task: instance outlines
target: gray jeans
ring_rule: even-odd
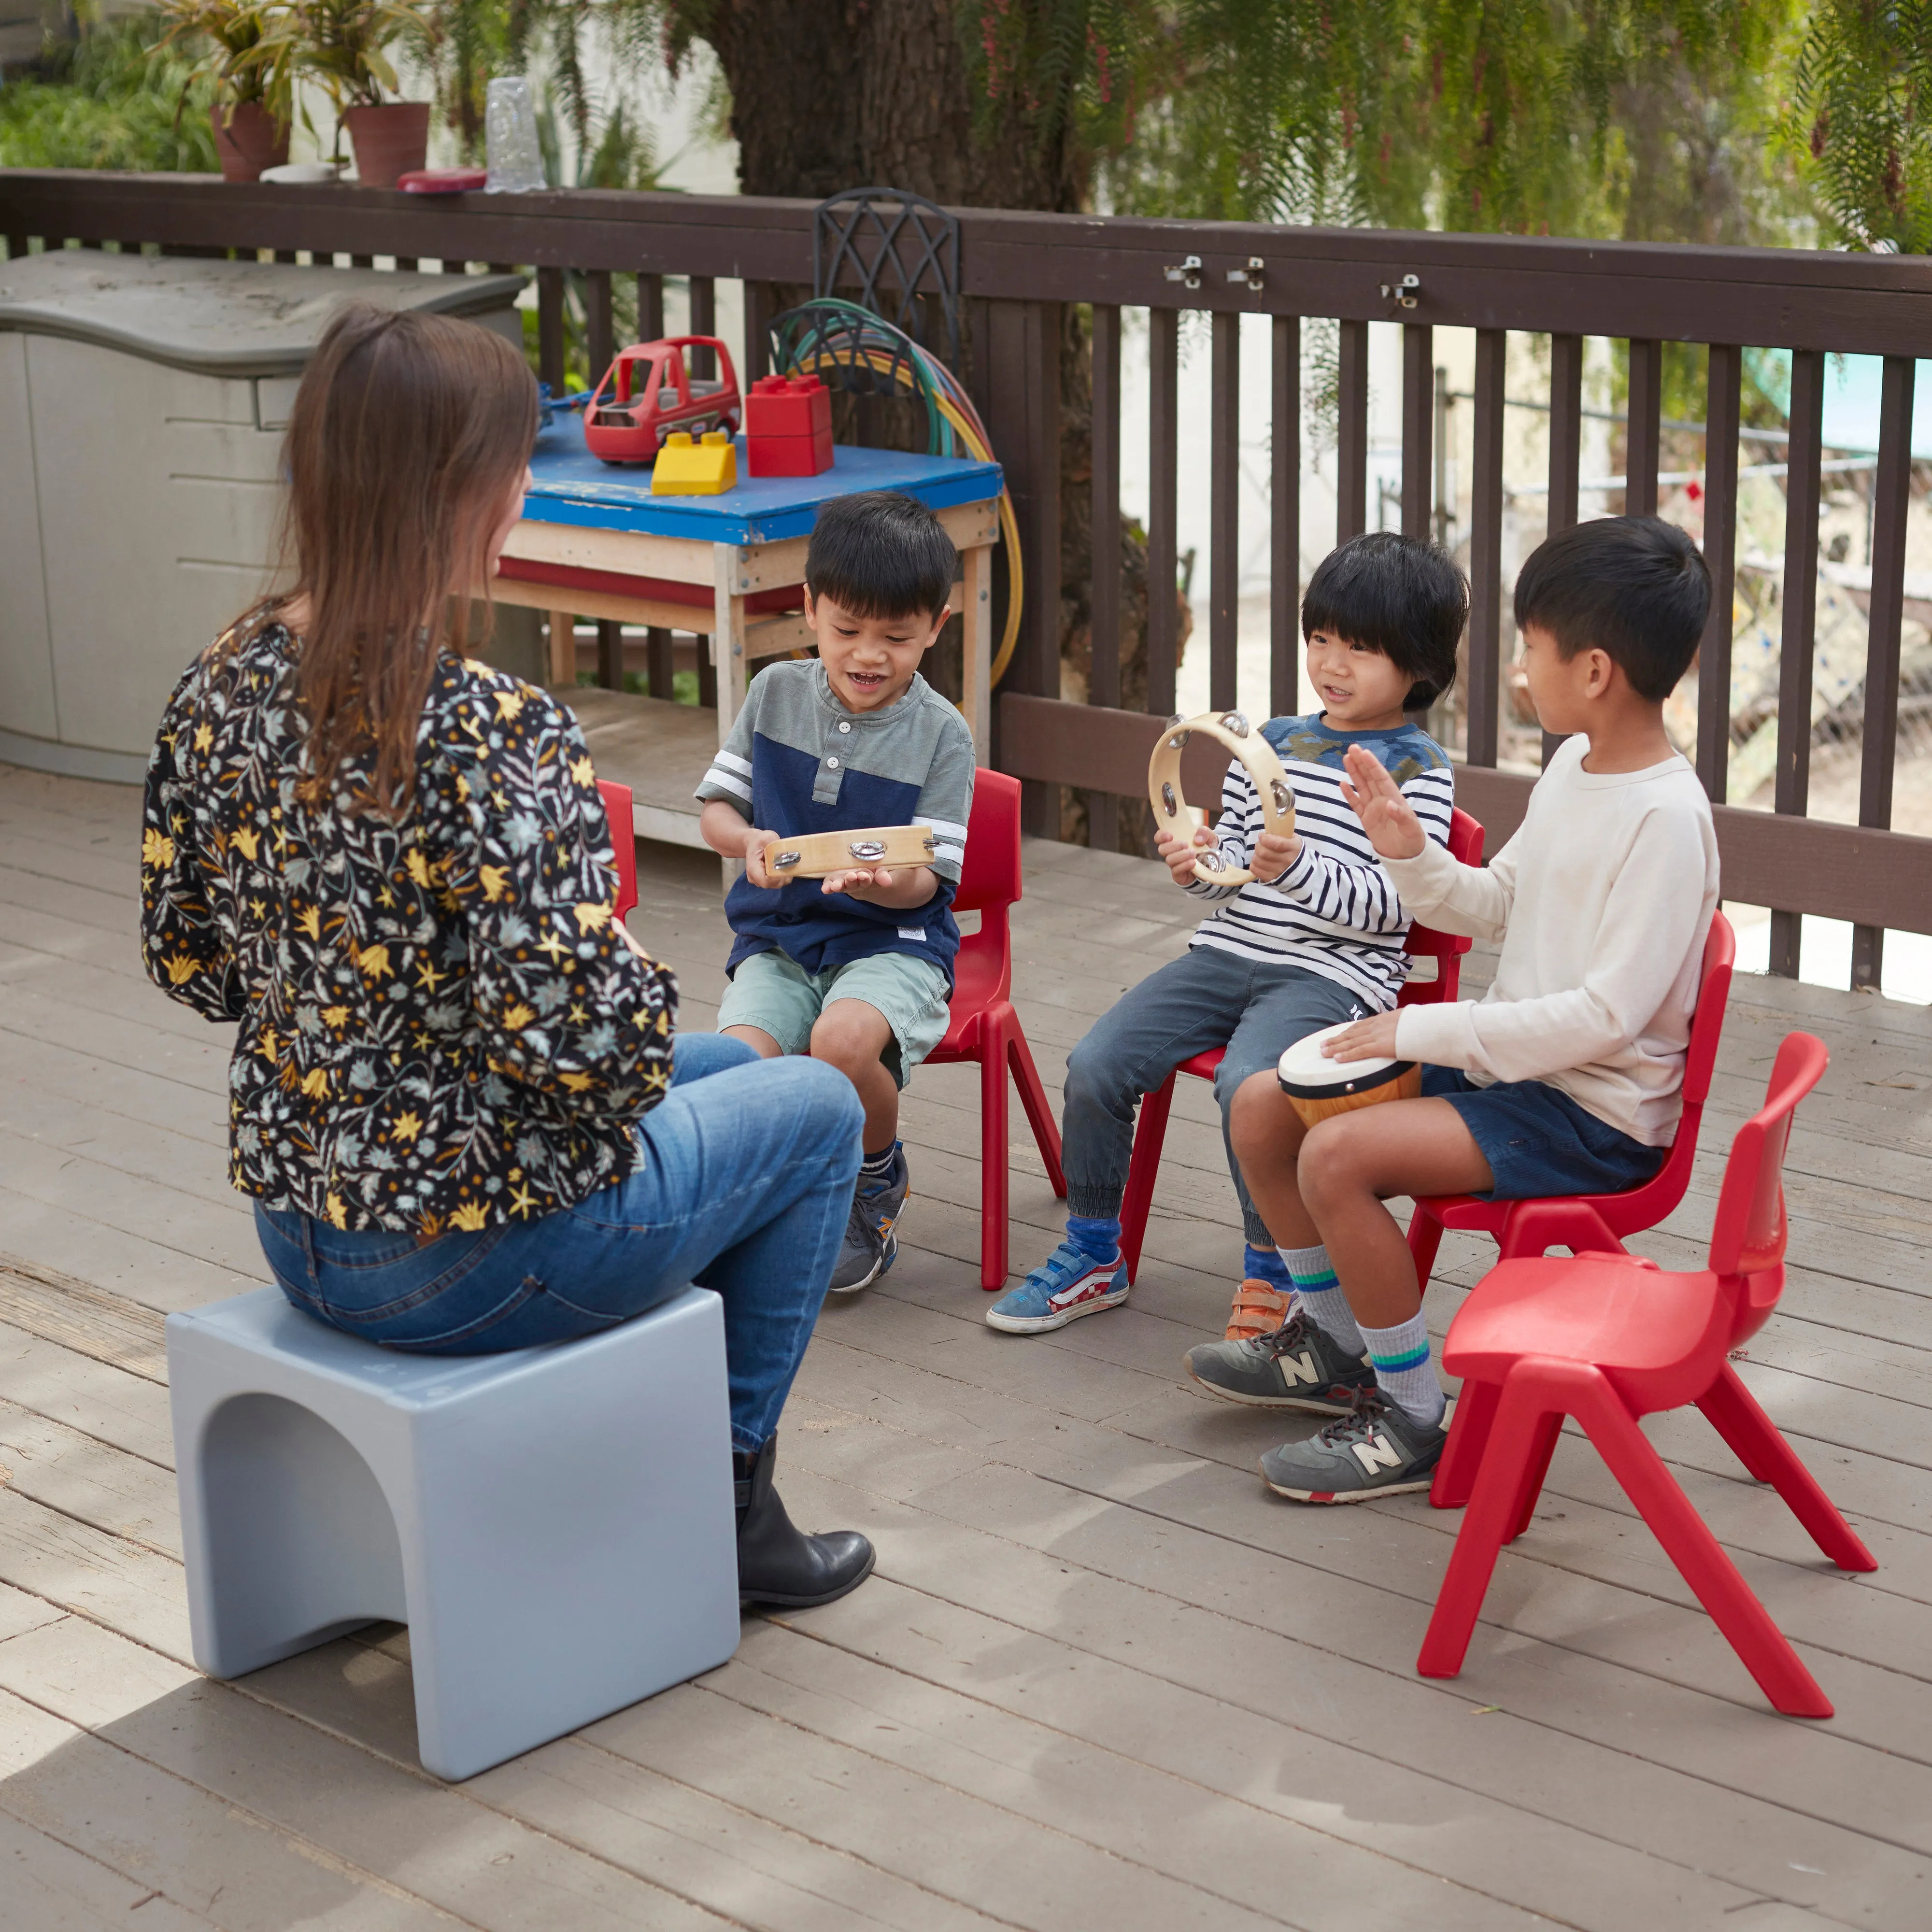
[[[1063,1157],[1070,1213],[1085,1218],[1114,1219],[1120,1213],[1129,1169],[1137,1104],[1184,1060],[1215,1046],[1228,1048],[1214,1082],[1226,1138],[1228,1112],[1240,1082],[1259,1070],[1273,1067],[1288,1046],[1313,1032],[1368,1013],[1366,1004],[1342,986],[1294,964],[1252,962],[1216,947],[1197,946],[1124,994],[1069,1054],[1063,1118]],[[1272,1247],[1274,1240],[1252,1204],[1229,1145],[1228,1163],[1240,1200],[1246,1238],[1253,1245]]]

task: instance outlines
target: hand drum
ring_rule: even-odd
[[[1184,843],[1192,837],[1195,828],[1180,786],[1181,753],[1192,734],[1198,732],[1217,740],[1244,765],[1255,782],[1262,807],[1263,832],[1292,836],[1294,826],[1294,794],[1279,758],[1262,734],[1238,711],[1185,718],[1174,717],[1156,746],[1149,765],[1149,793],[1158,830],[1166,830]],[[1251,870],[1227,867],[1218,851],[1210,847],[1196,858],[1195,877],[1216,886],[1238,886],[1252,880]]]
[[[908,867],[929,863],[936,850],[937,838],[928,826],[908,826],[825,832],[778,841],[766,848],[766,865],[771,873],[784,879],[825,877],[857,867]]]
[[[1353,1022],[1344,1022],[1306,1036],[1292,1045],[1279,1058],[1278,1082],[1306,1126],[1311,1127],[1328,1117],[1392,1100],[1417,1098],[1420,1095],[1421,1071],[1418,1064],[1384,1057],[1345,1061],[1328,1058],[1321,1050],[1324,1042]]]

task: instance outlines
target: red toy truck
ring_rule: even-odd
[[[706,431],[720,428],[735,434],[739,425],[742,403],[728,346],[716,337],[692,335],[634,345],[621,350],[584,410],[584,434],[588,450],[608,464],[647,464],[655,461],[662,436],[673,431],[688,432],[696,441]],[[692,376],[686,352],[700,347],[715,351],[722,377],[709,381]]]

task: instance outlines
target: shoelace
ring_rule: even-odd
[[[1297,1309],[1280,1328],[1264,1336],[1248,1338],[1245,1345],[1261,1352],[1265,1359],[1273,1359],[1300,1347],[1310,1334],[1310,1324],[1304,1312]]]
[[[1349,1412],[1324,1426],[1315,1439],[1324,1446],[1338,1446],[1353,1438],[1365,1439],[1372,1427],[1386,1417],[1388,1406],[1378,1388],[1352,1392]]]

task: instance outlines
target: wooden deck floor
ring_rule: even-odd
[[[13,1932],[56,1928],[1788,1928],[1820,1922],[1923,1932],[1932,1912],[1932,1324],[1924,1246],[1932,1182],[1932,1015],[1780,982],[1746,981],[1734,996],[1698,1190],[1649,1251],[1676,1263],[1700,1250],[1721,1151],[1790,1026],[1821,1031],[1835,1059],[1792,1145],[1792,1281],[1743,1372],[1880,1556],[1876,1576],[1850,1581],[1826,1568],[1774,1497],[1748,1484],[1697,1416],[1666,1418],[1652,1434],[1838,1707],[1824,1725],[1776,1718],[1582,1443],[1565,1440],[1534,1528],[1503,1561],[1463,1677],[1425,1683],[1412,1663],[1456,1520],[1414,1498],[1319,1513],[1269,1499],[1252,1468],[1283,1424],[1198,1397],[1177,1372],[1180,1352],[1222,1321],[1239,1240],[1204,1087],[1184,1083],[1144,1278],[1130,1308],[1030,1342],[990,1334],[976,1280],[976,1112],[971,1069],[922,1071],[906,1108],[915,1189],[901,1262],[884,1288],[824,1317],[783,1430],[782,1487],[808,1524],[861,1526],[880,1546],[877,1578],[823,1612],[752,1618],[730,1665],[455,1789],[416,1767],[404,1632],[381,1628],[226,1686],[190,1665],[159,1318],[263,1279],[248,1220],[223,1178],[225,1039],[146,986],[136,956],[133,794],[0,770],[0,1920]],[[1184,940],[1190,911],[1150,866],[1040,844],[1018,920],[1018,1004],[1048,1081],[1092,1016]],[[638,933],[681,968],[689,1024],[710,1023],[725,946],[713,864],[700,854],[647,847]],[[1016,1108],[1016,1262],[1044,1251],[1057,1217]],[[1450,1246],[1429,1308],[1438,1334],[1485,1258],[1472,1241]]]

